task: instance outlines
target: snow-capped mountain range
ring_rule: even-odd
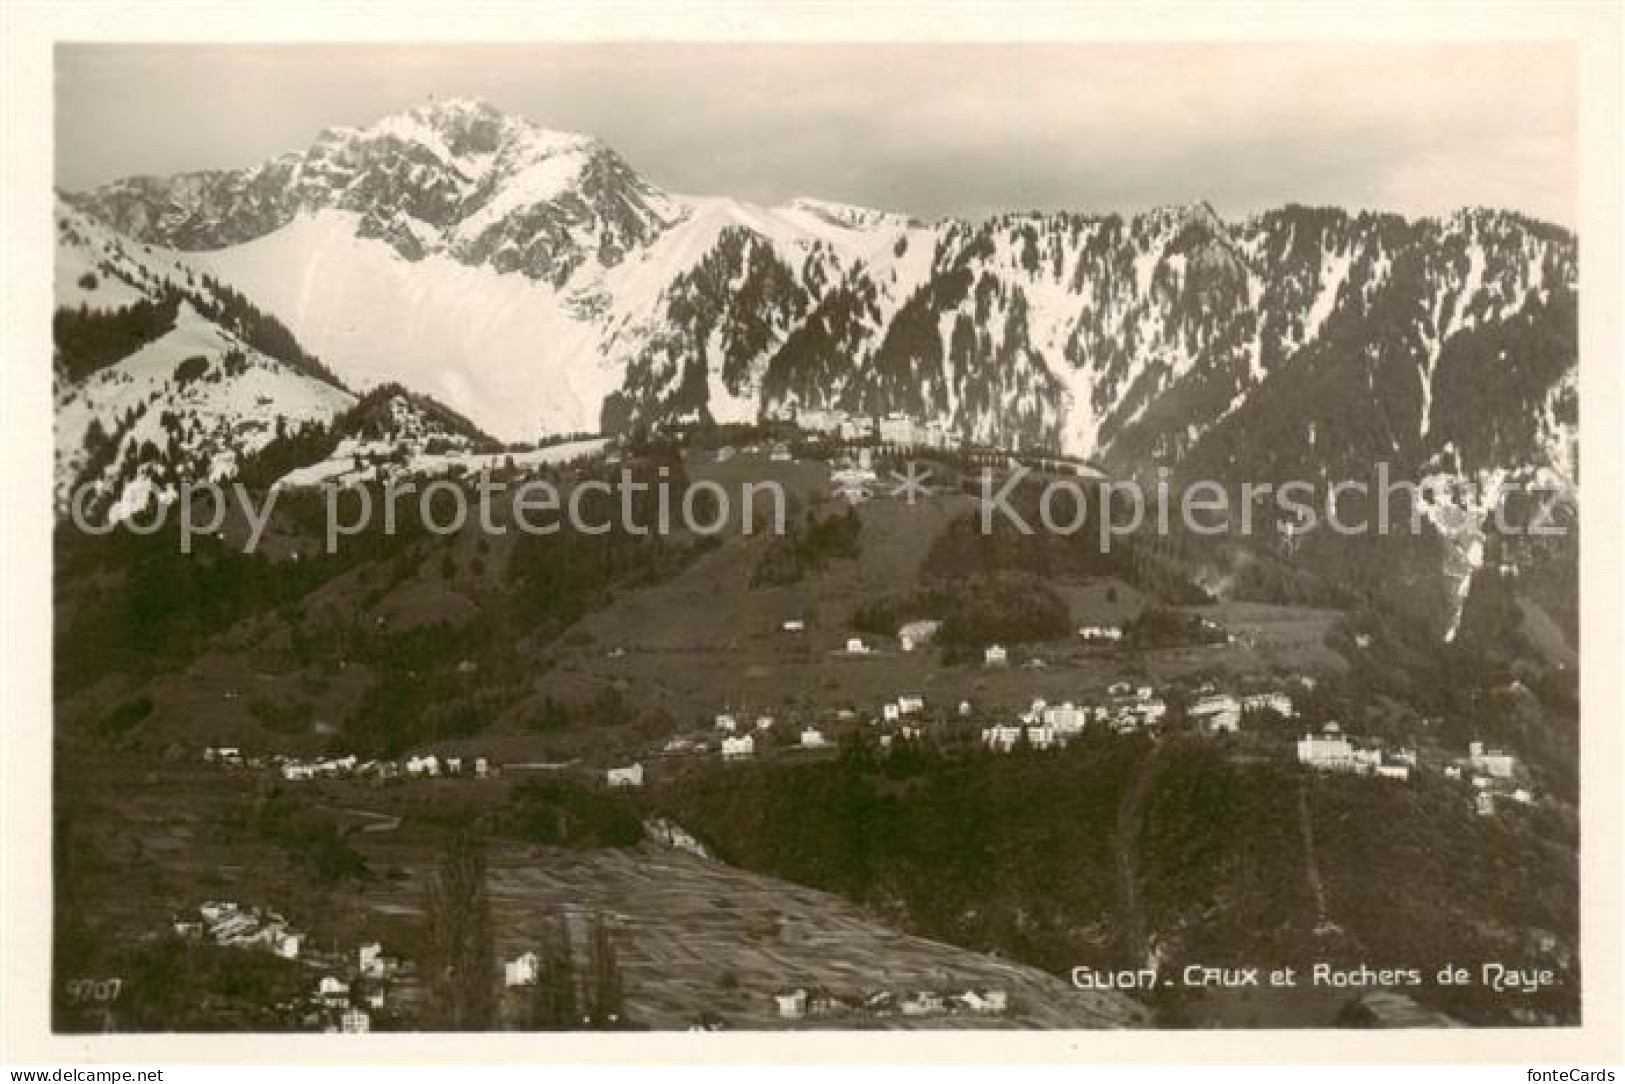
[[[434,102],[361,129],[329,129],[311,147],[244,169],[125,180],[59,200],[58,305],[113,310],[188,281],[205,298],[225,290],[286,330],[327,369],[270,358],[188,300],[167,335],[89,375],[59,374],[59,464],[83,466],[90,415],[109,433],[142,396],[204,429],[218,413],[195,383],[178,399],[158,386],[185,356],[243,350],[265,387],[248,394],[288,420],[333,415],[353,404],[353,391],[393,382],[437,398],[503,442],[684,419],[745,420],[821,407],[940,420],[964,441],[1053,448],[1130,468],[1166,461],[1265,476],[1307,456],[1327,471],[1377,458],[1414,469],[1568,468],[1575,424],[1577,254],[1573,234],[1504,210],[1468,209],[1437,220],[1290,206],[1227,223],[1202,203],[1132,214],[1031,213],[941,223],[806,198],[767,208],[731,198],[672,194],[649,182],[598,139],[548,130],[476,101]]]

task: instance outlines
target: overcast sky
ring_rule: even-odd
[[[767,203],[809,194],[936,217],[1024,209],[1123,210],[1206,198],[1226,216],[1293,202],[1431,214],[1469,203],[1509,207],[1568,225],[1575,220],[1577,102],[1574,55],[1566,45],[1524,42],[1418,46],[1302,44],[855,45],[259,46],[61,46],[57,54],[57,182],[73,191],[125,175],[250,165],[280,151],[305,148],[324,126],[359,125],[437,97],[473,96],[552,127],[593,133],[607,141],[649,180],[678,192],[728,194]]]

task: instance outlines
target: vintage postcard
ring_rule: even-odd
[[[7,904],[38,932],[6,968],[30,1063],[236,1061],[616,1056],[675,1032],[717,1033],[701,1051],[907,1057],[907,1030],[1043,1057],[1275,1057],[1250,1035],[1339,1031],[1351,1044],[1290,1057],[1554,1062],[1618,1055],[1618,690],[1609,668],[1614,539],[1598,537],[1618,416],[1618,126],[1618,7],[1502,11],[1471,36],[1434,21],[1316,26],[1315,9],[1282,9],[1295,34],[1172,10],[1128,33],[1121,12],[1042,8],[1049,21],[955,8],[677,17],[648,32],[574,8],[556,29],[500,8],[440,29],[404,4],[400,29],[253,18],[140,29],[70,19],[30,39],[36,185],[9,193],[34,245],[11,269],[36,334],[7,351],[38,391],[9,405],[5,442],[33,465],[32,559],[6,562],[33,602],[7,743],[15,869]]]

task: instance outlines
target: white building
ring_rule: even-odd
[[[1474,741],[1469,744],[1469,764],[1473,768],[1497,779],[1510,779],[1514,773],[1517,761],[1512,755],[1496,750],[1485,750],[1482,742]]]
[[[514,987],[535,985],[539,974],[539,959],[535,952],[528,951],[518,957],[504,963],[504,982],[507,987]]]
[[[1079,636],[1087,643],[1116,643],[1121,641],[1123,634],[1121,627],[1104,625],[1089,625],[1080,627],[1078,631]]]
[[[971,988],[957,998],[958,1002],[971,1012],[986,1014],[996,1014],[1005,1012],[1008,1004],[1006,992],[1001,989],[988,989],[979,991]]]
[[[990,748],[1000,752],[1009,752],[1020,740],[1024,729],[1018,725],[996,725],[982,729],[982,742]]]
[[[1003,646],[995,644],[987,647],[984,656],[985,665],[991,667],[1008,665],[1008,652]]]
[[[806,408],[798,411],[795,418],[796,423],[801,429],[814,432],[825,433],[838,431],[848,418],[844,412],[825,408]]]
[[[806,989],[798,989],[776,993],[774,996],[779,1016],[784,1019],[799,1019],[805,1016],[807,1007],[808,995]]]
[[[1033,749],[1042,750],[1050,749],[1060,743],[1060,739],[1054,727],[1043,725],[1026,727],[1026,731],[1028,743]]]
[[[342,1013],[340,1020],[340,1031],[344,1034],[368,1034],[370,1030],[370,1015],[366,1010],[358,1008],[352,1008]]]
[[[285,959],[298,959],[300,954],[304,935],[284,928],[276,928],[271,931],[269,942],[272,951],[277,955]]]
[[[1297,761],[1318,770],[1339,771],[1354,771],[1356,767],[1353,747],[1349,741],[1334,729],[1319,735],[1306,735],[1297,742]]]
[[[1059,705],[1045,706],[1039,714],[1043,723],[1053,729],[1060,736],[1071,736],[1080,733],[1084,728],[1088,720],[1086,711],[1069,701]]]
[[[325,976],[319,980],[317,987],[317,999],[325,1005],[336,1008],[347,1007],[349,1003],[349,995],[350,989],[348,984],[335,976]]]
[[[845,650],[847,654],[859,655],[869,653],[869,649],[861,638],[854,637],[848,639],[846,643]]]
[[[897,703],[900,713],[904,715],[916,714],[924,711],[925,703],[923,697],[912,695],[898,697]]]
[[[724,760],[733,760],[746,759],[752,757],[754,753],[754,738],[750,735],[735,737],[725,737],[721,743],[721,754]]]
[[[207,901],[199,906],[199,913],[206,922],[215,923],[220,921],[239,912],[239,905],[232,901]]]
[[[374,942],[359,946],[357,950],[358,968],[363,975],[371,977],[376,977],[378,973],[378,961],[380,960],[382,951],[380,943]]]
[[[942,996],[932,991],[917,991],[902,999],[899,1005],[900,1010],[904,1016],[918,1016],[931,1015],[943,1012],[945,1007]]]
[[[393,957],[383,954],[380,944],[375,942],[358,947],[358,970],[363,977],[374,979],[386,978],[395,973],[398,967],[398,961]]]
[[[611,787],[642,787],[644,780],[644,770],[641,763],[635,763],[629,766],[608,769],[606,773],[606,782]]]
[[[940,628],[940,621],[933,619],[922,619],[903,624],[898,631],[899,641],[906,639],[916,647],[922,646],[933,641]]]
[[[821,747],[828,744],[825,735],[817,729],[812,727],[807,727],[800,733],[799,742],[802,747],[810,748]]]
[[[1192,703],[1188,710],[1189,717],[1202,723],[1211,733],[1227,732],[1232,733],[1239,731],[1241,712],[1241,705],[1237,698],[1228,694],[1214,694],[1202,697]]]
[[[731,713],[721,713],[716,716],[714,721],[715,729],[729,733],[733,733],[737,731],[737,718]]]

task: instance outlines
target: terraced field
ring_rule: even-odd
[[[489,884],[499,952],[506,960],[541,944],[544,924],[560,915],[569,916],[579,950],[588,918],[600,912],[612,925],[631,1018],[654,1029],[687,1028],[706,1014],[732,1028],[833,1027],[947,1027],[1102,1028],[1144,1026],[1148,1017],[1141,1007],[1116,995],[1085,992],[1041,971],[895,931],[840,898],[653,845],[630,851],[569,851],[494,844],[489,856]],[[1011,1009],[1001,1016],[941,1015],[924,1017],[841,1015],[791,1022],[778,1017],[773,992],[793,986],[822,987],[839,997],[886,989],[900,996],[919,989],[950,991],[992,987],[1006,991]],[[366,902],[395,914],[419,905],[423,885],[416,872],[410,880],[369,888]],[[390,844],[367,842],[366,849],[386,862]]]

